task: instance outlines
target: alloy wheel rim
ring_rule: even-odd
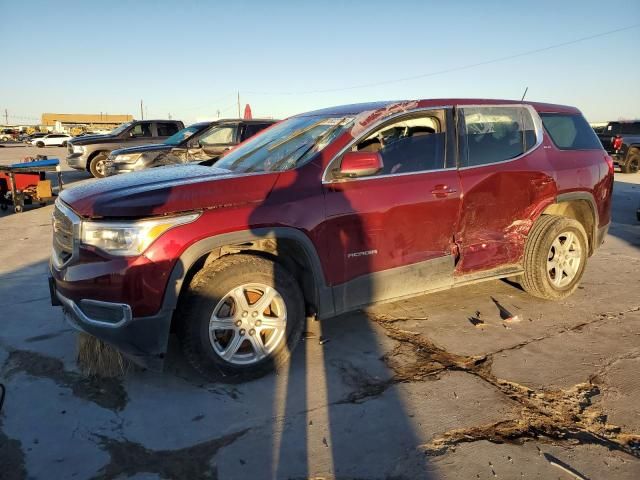
[[[259,362],[274,352],[280,343],[286,332],[287,313],[284,300],[277,290],[270,286],[258,283],[252,283],[239,286],[228,292],[218,303],[214,309],[209,321],[209,337],[212,348],[222,359],[229,363],[239,365],[248,365]]]
[[[549,250],[547,261],[547,275],[552,285],[557,288],[561,288],[565,287],[571,283],[577,275],[582,261],[582,247],[578,238],[573,232],[567,231],[559,234],[553,242]]]
[[[96,162],[96,170],[100,175],[104,175],[105,171],[105,161],[103,160],[98,160],[100,161]]]

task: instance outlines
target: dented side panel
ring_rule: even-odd
[[[459,230],[456,239],[462,255],[456,269],[456,276],[476,271],[492,269],[501,265],[519,263],[522,259],[527,234],[537,218],[546,207],[555,201],[557,193],[556,180],[548,160],[544,144],[519,159],[494,165],[487,165],[460,170],[460,180],[462,187],[463,197]]]

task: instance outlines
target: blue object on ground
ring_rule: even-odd
[[[34,169],[40,167],[53,167],[59,165],[59,158],[51,158],[46,160],[41,160],[30,162],[26,162],[11,164],[9,167],[13,169],[17,168]]]

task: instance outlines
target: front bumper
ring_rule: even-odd
[[[162,370],[168,343],[172,315],[172,311],[161,311],[156,315],[145,317],[133,317],[129,305],[124,304],[83,299],[77,303],[66,297],[56,289],[55,281],[50,277],[49,282],[52,305],[62,305],[67,322],[74,328],[91,335],[114,346],[134,362],[144,367],[155,370]]]
[[[87,159],[85,155],[80,153],[72,153],[74,154],[69,154],[66,158],[68,166],[75,169],[80,170],[86,170],[87,166]]]

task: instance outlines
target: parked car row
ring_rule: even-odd
[[[227,151],[277,121],[270,119],[245,120],[237,119],[198,123],[185,128],[182,122],[173,120],[155,120],[133,121],[123,125],[108,135],[75,138],[68,143],[67,164],[73,168],[87,171],[97,178],[136,171],[159,166],[197,161],[211,164]]]
[[[577,108],[531,102],[445,99],[348,105],[293,116],[264,130],[226,153],[212,167],[190,163],[119,175],[62,191],[53,213],[53,255],[50,264],[52,304],[62,306],[72,325],[125,351],[136,363],[162,368],[170,331],[177,331],[187,360],[209,379],[254,377],[286,362],[305,329],[305,318],[313,315],[320,320],[368,305],[503,277],[514,277],[532,295],[549,300],[562,300],[577,289],[589,258],[602,244],[610,224],[613,161]],[[211,125],[196,124],[160,147],[105,152],[138,141],[139,132],[148,132],[147,138],[170,137],[164,121],[130,122],[107,139],[70,140],[70,162],[101,174],[153,164],[162,155],[179,157],[193,147],[196,157],[218,154],[266,123],[217,122]],[[96,152],[105,163],[101,173],[95,165]]]

